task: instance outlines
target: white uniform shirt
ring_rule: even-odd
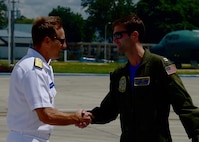
[[[38,52],[30,48],[26,56],[25,56],[16,64],[14,69],[11,75],[10,82],[10,87],[8,101],[7,125],[10,130],[28,132],[50,133],[53,127],[51,125],[45,124],[39,120],[35,110],[33,109],[39,108],[50,107],[54,107],[54,98],[56,94],[56,90],[54,86],[54,78],[52,68]],[[39,59],[42,66],[35,65],[35,58]]]

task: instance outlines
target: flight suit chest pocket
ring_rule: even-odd
[[[134,80],[134,89],[133,89],[136,94],[140,94],[136,96],[139,97],[144,97],[142,96],[146,97],[150,97],[150,96],[152,89],[151,91],[152,87],[151,89],[152,86],[151,85],[152,81],[151,83],[151,78],[148,76],[144,76],[146,77],[135,77]]]

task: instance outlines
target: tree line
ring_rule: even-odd
[[[160,41],[164,35],[172,31],[188,29],[189,30],[199,30],[199,0],[135,0],[81,0],[82,9],[89,15],[85,20],[80,13],[73,13],[69,7],[58,6],[58,7],[52,9],[48,16],[60,16],[63,21],[64,28],[67,34],[67,42],[77,42],[81,41],[86,42],[103,42],[105,39],[105,31],[107,36],[107,42],[112,42],[112,33],[111,24],[114,20],[126,15],[128,15],[132,13],[136,13],[144,22],[146,27],[145,43],[156,43]],[[4,3],[5,0],[0,0],[0,29],[7,27],[6,5]],[[21,18],[15,19],[15,23],[31,23],[33,19],[29,19],[24,16],[19,17]]]

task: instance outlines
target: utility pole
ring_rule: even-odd
[[[111,22],[109,22],[105,24],[105,29],[104,42],[104,62],[106,62],[107,51],[106,53],[107,49],[106,46],[107,42],[106,44],[107,40],[106,42],[107,38],[106,40],[107,36],[107,27],[110,23],[111,25]]]
[[[9,18],[8,20],[9,24],[8,22],[9,27],[8,42],[8,55],[9,65],[11,65],[11,67],[14,63],[14,50],[15,46],[14,37],[14,32],[15,28],[14,30],[15,13],[15,6],[16,0],[8,0],[9,10]],[[11,2],[12,4],[12,9],[11,6]]]
[[[12,64],[11,63],[10,58],[11,60],[11,53],[10,55],[11,51],[11,4],[10,0],[8,0],[8,65]]]
[[[15,46],[14,37],[14,32],[15,28],[14,30],[15,15],[15,2],[17,1],[13,0],[11,1],[12,3],[11,18],[11,65],[15,64],[14,63],[14,50]]]

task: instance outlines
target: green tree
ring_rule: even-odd
[[[8,20],[7,19],[9,18],[6,17],[7,7],[4,1],[5,0],[0,0],[0,29],[2,29],[6,27],[7,25]]]
[[[81,0],[81,4],[85,10],[85,12],[89,14],[88,20],[89,20],[88,22],[91,27],[92,31],[97,31],[98,34],[99,32],[99,36],[102,42],[103,39],[104,41],[105,30],[105,26],[107,26],[107,37],[111,39],[112,35],[111,33],[111,29],[108,25],[108,23],[113,22],[113,20],[114,20],[122,16],[127,15],[132,12],[134,12],[134,5],[133,0]]]
[[[146,35],[145,42],[150,42],[155,43],[159,42],[166,33],[176,30],[191,29],[198,29],[199,27],[199,22],[198,18],[193,18],[199,16],[199,1],[191,0],[140,0],[137,4],[136,8],[136,12],[139,16],[144,21],[146,28]]]
[[[84,41],[87,42],[91,42],[96,41],[97,38],[95,32],[95,27],[93,26],[94,22],[93,24],[93,18],[92,17],[88,17],[86,21],[85,19],[85,23],[86,25],[84,29],[85,32],[84,32],[86,35]]]
[[[84,33],[85,24],[85,20],[83,18],[80,14],[74,14],[73,11],[72,13],[70,8],[69,8],[58,6],[58,7],[52,10],[49,14],[49,16],[60,16],[63,22],[63,26],[65,31],[66,31],[67,37],[67,41],[70,42],[75,42],[84,41],[86,33]]]
[[[34,19],[28,19],[27,17],[23,16],[20,17],[16,19],[15,18],[15,23],[20,24],[32,24]]]

